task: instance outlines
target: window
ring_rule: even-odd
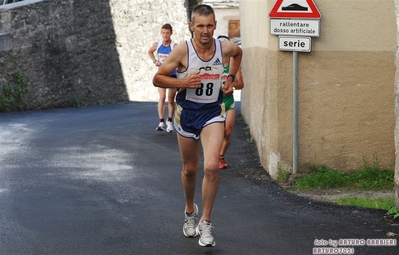
[[[228,27],[228,36],[229,38],[240,37],[240,20],[229,20]]]

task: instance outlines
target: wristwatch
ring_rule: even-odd
[[[234,74],[229,74],[227,77],[227,78],[232,77],[233,82],[236,78]]]
[[[154,58],[153,63],[157,62],[157,59],[155,59]]]

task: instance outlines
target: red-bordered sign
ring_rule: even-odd
[[[320,19],[321,15],[313,0],[277,0],[274,6],[269,15],[270,18],[293,18],[314,19]]]

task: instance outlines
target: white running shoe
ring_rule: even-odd
[[[166,127],[165,123],[164,122],[160,122],[158,126],[156,127],[156,131],[165,131]]]
[[[173,130],[173,123],[171,121],[167,121],[166,124],[167,128],[166,126],[166,131],[169,132],[173,132],[174,128]]]
[[[202,222],[198,223],[196,230],[197,235],[200,235],[199,241],[198,242],[200,246],[207,247],[211,247],[215,246],[216,243],[214,238],[212,235],[212,228],[213,228],[211,223],[205,220]]]
[[[196,219],[198,212],[198,208],[196,204],[194,202],[194,212],[190,214],[187,214],[186,211],[184,211],[185,219],[183,227],[183,234],[187,237],[193,237],[197,236],[196,227],[196,223],[197,217]]]

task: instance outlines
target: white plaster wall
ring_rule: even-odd
[[[224,35],[227,36],[228,34],[228,21],[231,20],[239,20],[240,18],[239,14],[239,10],[238,8],[236,9],[215,9],[214,8],[217,22],[217,27],[214,33],[215,38],[216,37],[220,35]]]
[[[315,0],[322,15],[321,24],[321,37],[312,39],[312,53],[299,53],[299,164],[304,167],[308,164],[324,165],[341,170],[353,170],[361,168],[366,159],[370,164],[377,156],[381,167],[393,168],[395,159],[394,150],[394,98],[393,87],[395,68],[393,61],[396,38],[396,21],[393,0]],[[277,172],[276,161],[292,164],[292,52],[279,51],[277,45],[278,37],[270,34],[270,22],[269,13],[275,4],[276,0],[240,0],[241,37],[244,54],[242,66],[246,86],[242,93],[242,111],[256,143],[262,163],[271,175],[275,176]]]

